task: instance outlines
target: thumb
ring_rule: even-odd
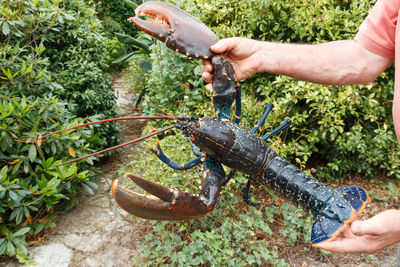
[[[381,227],[381,225],[375,217],[372,218],[364,221],[357,221],[353,222],[351,226],[351,230],[353,234],[358,236],[369,235],[378,235],[382,234]]]
[[[211,51],[215,53],[220,54],[229,51],[233,49],[235,45],[235,38],[227,38],[225,39],[219,40],[219,41],[210,47]]]

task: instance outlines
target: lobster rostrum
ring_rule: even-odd
[[[311,241],[313,245],[330,240],[337,236],[352,219],[363,210],[369,199],[367,192],[362,188],[355,185],[334,189],[313,179],[282,158],[265,143],[273,134],[282,133],[282,139],[285,138],[290,121],[286,120],[279,126],[260,138],[255,133],[262,127],[273,106],[269,104],[264,110],[263,116],[251,132],[239,126],[241,112],[240,87],[236,83],[232,66],[222,55],[214,55],[208,48],[218,40],[212,31],[198,20],[180,9],[164,2],[149,1],[139,6],[136,11],[136,15],[146,15],[155,19],[154,21],[142,20],[137,16],[130,19],[138,27],[152,36],[166,43],[168,47],[186,55],[202,59],[211,59],[214,66],[213,83],[213,101],[216,117],[193,118],[189,117],[150,117],[120,118],[114,120],[131,119],[168,119],[177,121],[173,125],[122,145],[130,144],[175,127],[181,130],[183,134],[189,138],[196,158],[182,165],[173,162],[164,154],[159,145],[151,151],[170,167],[179,170],[186,170],[203,163],[204,175],[200,195],[195,195],[178,190],[173,190],[133,174],[125,175],[151,195],[140,194],[121,187],[116,179],[112,185],[112,192],[115,200],[120,207],[132,214],[143,218],[161,220],[184,220],[202,216],[213,210],[218,200],[222,188],[237,171],[247,174],[249,178],[243,197],[246,203],[256,206],[258,205],[248,200],[251,182],[255,180],[281,193],[294,202],[301,205],[314,214],[314,223],[312,228]],[[235,99],[236,103],[235,119],[233,123],[229,121],[231,106]],[[222,163],[233,170],[227,175],[225,174]],[[100,151],[82,158],[105,152]],[[91,124],[104,122],[100,121]]]

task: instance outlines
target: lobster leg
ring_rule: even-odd
[[[246,204],[256,207],[259,207],[260,205],[260,203],[256,203],[249,200],[249,195],[251,186],[251,182],[252,182],[251,178],[249,177],[247,182],[246,187],[243,194],[243,199]]]
[[[150,147],[150,151],[156,155],[159,159],[165,163],[170,167],[176,170],[185,170],[190,169],[204,162],[206,156],[202,154],[195,159],[192,160],[186,163],[180,165],[172,161],[163,153],[159,142],[157,142],[157,151]]]
[[[291,120],[287,119],[277,127],[270,132],[264,135],[261,139],[264,141],[265,141],[271,137],[273,135],[282,131],[284,131],[283,135],[282,135],[281,139],[282,143],[286,138],[287,134],[287,131],[291,123]]]
[[[251,133],[255,133],[261,129],[259,128],[262,128],[264,124],[266,119],[268,116],[270,112],[273,108],[273,104],[272,103],[268,103],[268,105],[264,108],[264,112],[258,123],[254,127],[251,131]]]
[[[239,84],[235,86],[235,99],[236,107],[235,114],[234,123],[239,124],[241,120],[242,109],[241,108],[241,87]]]
[[[192,151],[195,156],[199,157],[203,155],[203,154],[197,146],[189,139],[189,142],[192,148]]]

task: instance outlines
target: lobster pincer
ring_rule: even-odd
[[[223,55],[217,55],[210,50],[211,46],[216,43],[219,39],[214,32],[198,19],[177,7],[165,2],[152,1],[148,1],[137,7],[135,11],[136,15],[128,19],[144,32],[165,43],[167,47],[190,58],[205,59],[211,59],[214,68],[213,83],[213,103],[218,117],[222,116],[228,118],[230,114],[230,108],[236,96],[236,103],[241,102],[237,100],[240,96],[239,88],[236,85],[236,81],[233,68],[229,61],[225,59]],[[138,16],[146,16],[154,20],[143,20]]]
[[[126,174],[133,182],[150,194],[150,196],[141,194],[126,189],[118,185],[118,180],[115,180],[112,185],[112,192],[115,200],[119,206],[128,212],[142,218],[158,220],[186,220],[203,216],[214,209],[219,197],[222,186],[222,183],[225,178],[225,173],[221,165],[213,160],[209,160],[204,163],[205,175],[202,185],[200,195],[193,195],[187,192],[181,191],[176,189],[172,190],[159,184],[130,173]]]
[[[128,19],[130,21],[134,23],[138,28],[157,39],[165,43],[167,47],[189,57],[203,59],[207,59],[216,54],[210,51],[209,47],[218,41],[218,38],[204,23],[175,6],[164,2],[149,1],[142,4],[135,10],[136,16]],[[155,19],[153,20],[143,20],[138,16],[145,16]]]

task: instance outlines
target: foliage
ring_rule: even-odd
[[[55,217],[51,214],[58,210],[64,210],[75,204],[83,188],[91,193],[95,185],[93,181],[92,159],[74,164],[55,168],[56,164],[119,141],[116,127],[112,124],[83,131],[56,135],[43,142],[41,146],[34,142],[40,136],[53,131],[67,128],[85,122],[76,118],[80,116],[93,120],[116,116],[115,107],[115,97],[110,86],[111,78],[106,74],[110,63],[118,55],[119,41],[107,39],[102,32],[101,23],[96,17],[95,9],[90,1],[77,0],[67,1],[32,1],[0,0],[0,102],[0,177],[0,255],[15,256],[26,262],[26,238],[36,235],[44,228],[54,225]]]
[[[122,64],[124,65],[131,61],[136,59],[139,60],[145,60],[149,65],[148,59],[150,52],[150,46],[153,42],[152,38],[146,34],[142,33],[135,38],[131,36],[123,34],[117,33],[115,34],[119,41],[127,46],[132,48],[133,51],[125,54],[116,59],[111,63],[116,64]],[[147,71],[148,68],[142,68],[142,71],[148,72]]]
[[[37,235],[45,227],[54,225],[55,216],[48,216],[56,210],[65,210],[74,204],[83,188],[92,193],[96,185],[90,178],[94,173],[88,169],[87,163],[74,164],[55,168],[53,166],[69,159],[76,155],[89,152],[89,144],[102,143],[101,139],[91,129],[78,132],[71,132],[56,135],[41,143],[34,143],[37,138],[47,132],[67,128],[79,124],[83,120],[77,120],[68,114],[66,104],[59,102],[54,97],[44,98],[3,97],[0,107],[0,124],[1,128],[0,145],[0,161],[2,167],[0,173],[0,255],[14,256],[16,254],[27,254],[25,237],[31,235]]]
[[[399,176],[398,167],[398,150],[394,149],[397,142],[393,129],[390,105],[386,104],[393,98],[392,86],[380,87],[380,83],[376,83],[365,86],[350,86],[330,87],[296,81],[295,83],[287,77],[281,77],[272,82],[266,81],[266,86],[259,86],[256,91],[266,99],[258,101],[262,107],[271,101],[275,104],[274,115],[278,123],[286,117],[290,118],[293,122],[287,145],[281,147],[281,153],[290,158],[294,156],[299,164],[306,163],[308,167],[313,167],[318,176],[327,178],[334,177],[343,177],[353,171],[371,177],[377,174],[377,170],[387,170],[388,175]],[[256,114],[257,110],[252,111]]]
[[[357,31],[359,26],[365,17],[371,6],[375,1],[353,1],[349,4],[342,1],[334,0],[270,1],[262,1],[252,0],[244,2],[215,0],[211,3],[208,1],[196,1],[195,5],[191,5],[191,11],[199,17],[205,24],[210,26],[221,38],[237,36],[263,40],[285,42],[320,42],[330,40],[339,40],[352,38]]]
[[[179,54],[167,48],[162,44],[156,44],[151,46],[152,52],[149,59],[152,68],[147,80],[145,88],[146,92],[144,96],[143,110],[145,114],[158,113],[160,108],[164,112],[170,112],[175,113],[178,109],[180,115],[189,114],[199,114],[205,109],[201,106],[203,101],[208,103],[212,98],[203,90],[199,90],[199,88],[204,88],[205,85],[203,80],[199,78],[202,72],[202,63],[196,60],[188,61],[187,57]]]
[[[138,51],[137,46],[133,46],[125,42],[124,38],[121,39],[120,36],[131,37],[133,40],[140,31],[130,22],[128,22],[128,18],[134,16],[134,11],[136,8],[142,1],[121,0],[104,1],[106,0],[97,0],[98,3],[97,8],[99,12],[98,15],[101,19],[103,28],[106,34],[109,38],[117,41],[119,46],[117,59],[111,62],[114,70],[120,70],[126,67],[129,59],[131,59],[132,53],[136,54],[144,51]]]
[[[83,117],[96,115],[100,118],[115,117],[115,97],[110,86],[112,81],[105,72],[109,67],[109,62],[114,59],[111,53],[118,44],[105,38],[101,33],[100,22],[95,16],[94,8],[82,0],[72,0],[62,6],[63,2],[35,1],[7,1],[1,17],[3,30],[0,39],[4,45],[0,48],[1,58],[0,89],[3,94],[14,96],[29,95],[38,96],[50,93],[56,96],[61,100],[71,103],[69,111],[78,116]],[[109,138],[104,138],[104,145],[111,145],[118,142],[117,129],[112,124],[98,129]]]
[[[134,10],[138,4],[143,2],[140,0],[131,1],[129,0],[98,0],[101,4],[99,9],[99,13],[100,17],[103,21],[105,30],[112,34],[117,33],[121,33],[126,34],[132,36],[136,36],[138,31],[136,27],[126,20],[135,15]]]

